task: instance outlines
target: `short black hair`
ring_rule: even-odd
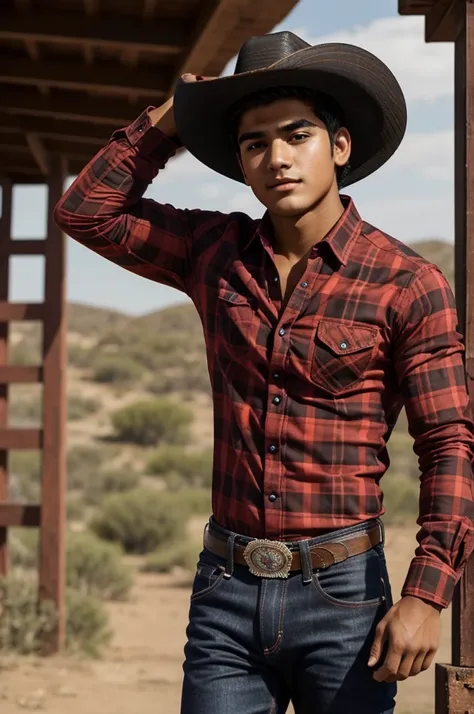
[[[256,107],[268,105],[282,99],[297,99],[311,106],[314,113],[324,124],[329,135],[332,151],[334,147],[335,137],[340,128],[345,126],[344,114],[338,103],[331,97],[324,93],[302,87],[286,86],[271,87],[246,95],[231,107],[227,115],[228,130],[238,150],[238,132],[241,118],[245,112]],[[350,171],[350,164],[348,161],[345,165],[336,169],[336,176],[339,189],[343,186],[346,178]]]

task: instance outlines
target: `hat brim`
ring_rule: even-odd
[[[373,173],[391,157],[401,143],[406,129],[407,117],[406,105],[402,90],[395,77],[382,61],[362,48],[343,43],[329,43],[303,49],[263,70],[255,70],[214,79],[189,83],[180,82],[176,88],[174,100],[175,121],[181,142],[197,159],[218,173],[240,182],[244,181],[236,155],[235,144],[228,132],[226,120],[230,108],[240,99],[247,95],[269,87],[284,86],[302,87],[324,92],[336,100],[344,112],[345,124],[352,137],[351,169],[344,182],[345,186],[352,184]]]

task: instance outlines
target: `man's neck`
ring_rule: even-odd
[[[274,252],[293,262],[302,258],[310,251],[314,244],[323,239],[337,222],[345,210],[338,191],[331,191],[314,207],[302,216],[294,217],[284,217],[274,214],[270,214],[275,236]]]

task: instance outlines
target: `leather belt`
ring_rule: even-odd
[[[302,567],[300,551],[294,548],[294,543],[291,550],[284,542],[261,539],[253,539],[243,546],[235,541],[233,551],[234,563],[248,566],[253,574],[260,577],[281,578],[286,578],[290,572],[301,571]],[[313,570],[327,568],[333,564],[342,562],[350,557],[361,554],[381,543],[382,539],[380,526],[375,526],[364,532],[333,541],[310,546],[309,551]],[[227,560],[228,554],[228,538],[220,536],[207,527],[204,536],[204,547],[212,553]]]

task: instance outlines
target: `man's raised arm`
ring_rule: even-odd
[[[173,287],[189,294],[191,271],[191,242],[196,232],[215,232],[217,237],[222,231],[225,218],[224,214],[195,210],[183,210],[142,198],[149,185],[180,146],[174,122],[172,97],[159,108],[145,110],[131,125],[115,132],[106,146],[100,150],[78,176],[55,207],[54,220],[64,232],[95,252],[123,267],[142,276]],[[184,81],[195,81],[194,75],[186,75]]]

